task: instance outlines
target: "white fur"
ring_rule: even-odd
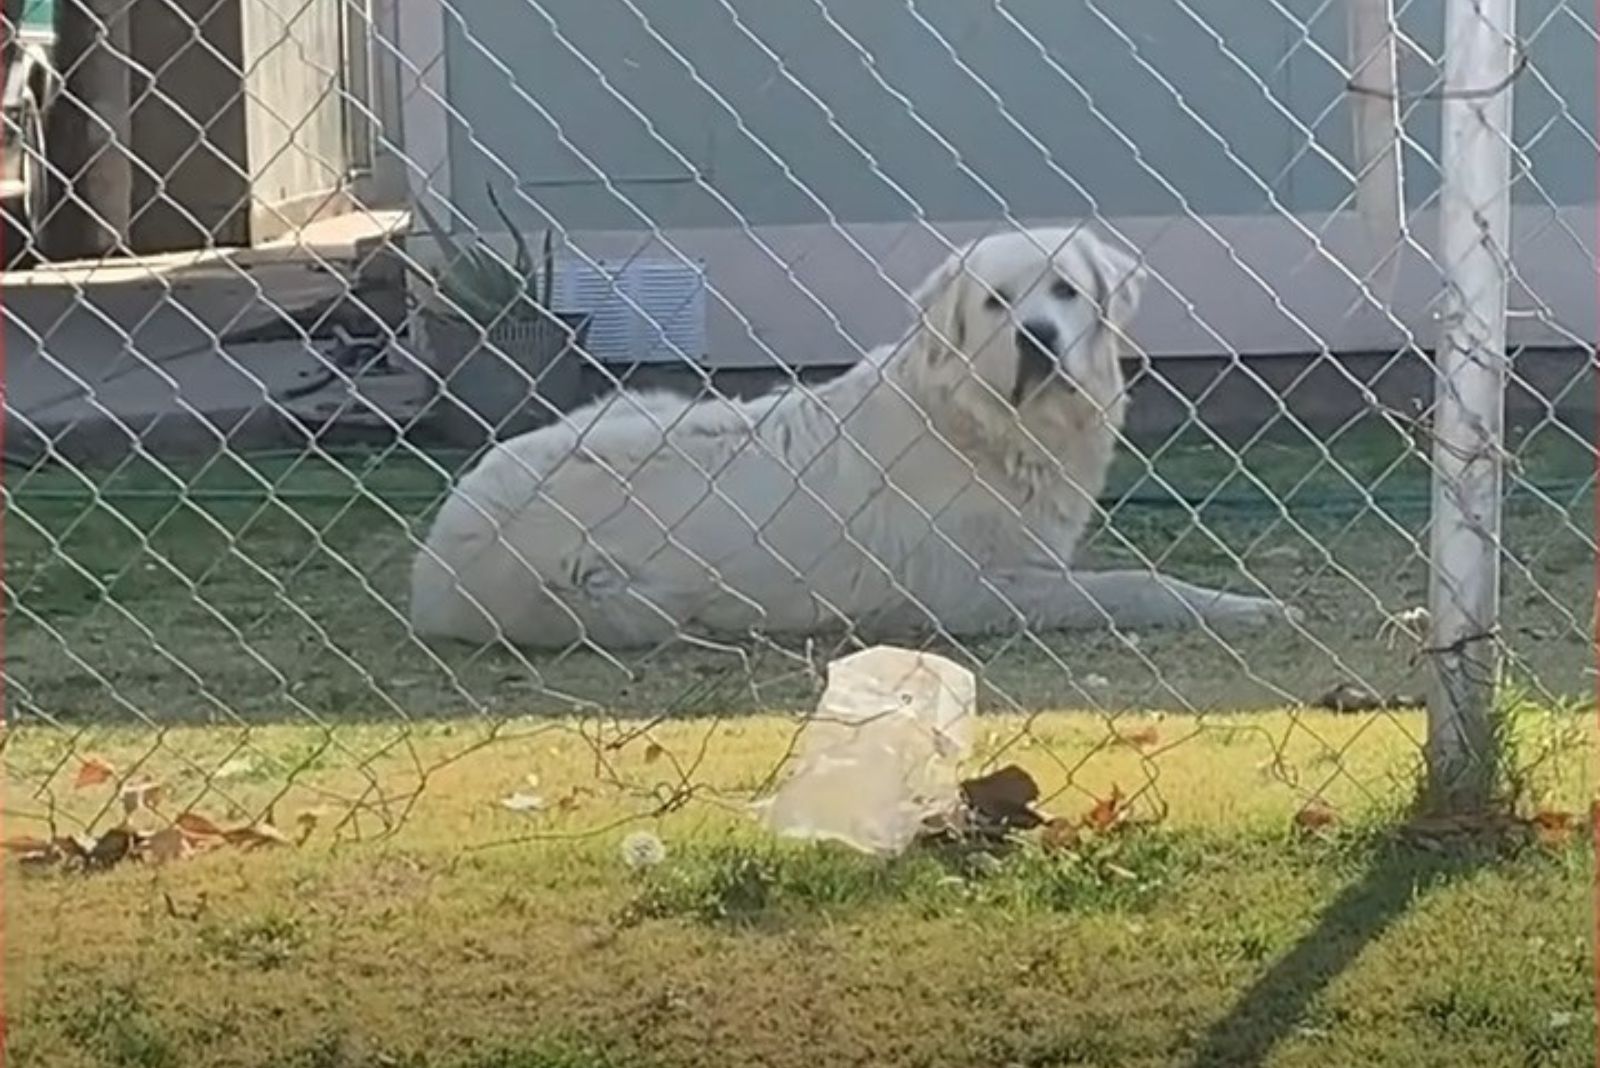
[[[951,257],[915,294],[922,314],[901,344],[879,348],[846,374],[814,389],[791,387],[748,402],[623,392],[571,413],[563,422],[499,444],[453,489],[416,560],[412,579],[411,624],[421,636],[561,648],[585,638],[604,648],[650,645],[684,634],[738,638],[753,631],[793,636],[852,624],[866,638],[940,628],[957,636],[1022,626],[1049,628],[1269,621],[1284,614],[1273,601],[1207,591],[1144,571],[1069,573],[1066,567],[1092,515],[1125,415],[1120,336],[1136,308],[1144,273],[1132,259],[1083,231],[1046,229],[987,237]],[[1011,402],[1025,361],[1018,323],[1053,326],[1061,339],[1051,376]]]

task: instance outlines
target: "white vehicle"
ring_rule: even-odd
[[[0,50],[3,54],[3,122],[0,126],[0,241],[5,267],[24,266],[38,259],[38,240],[51,203],[51,182],[46,143],[47,117],[61,85],[51,61],[55,38],[52,0],[3,0],[3,19],[0,23]]]

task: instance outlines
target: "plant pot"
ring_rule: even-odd
[[[487,331],[468,319],[425,311],[418,318],[421,358],[440,380],[423,418],[448,443],[472,449],[491,439],[500,440],[546,426],[570,408],[580,396],[585,343],[591,316],[579,313],[544,313],[537,319],[506,320]]]

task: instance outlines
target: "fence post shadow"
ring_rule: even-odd
[[[1264,1063],[1274,1047],[1302,1024],[1309,1003],[1350,965],[1420,898],[1490,864],[1495,854],[1490,848],[1472,848],[1435,852],[1392,839],[1379,847],[1365,871],[1324,910],[1317,924],[1239,998],[1227,1014],[1212,1025],[1187,1063],[1191,1068],[1246,1068]]]

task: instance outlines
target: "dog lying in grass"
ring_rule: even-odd
[[[1124,420],[1123,334],[1137,307],[1145,273],[1133,259],[1084,230],[1043,229],[988,236],[952,254],[913,294],[921,315],[901,343],[879,347],[843,376],[814,388],[789,387],[749,401],[624,392],[574,412],[559,423],[498,444],[453,488],[414,563],[411,622],[419,636],[561,649],[586,639],[604,649],[651,646],[676,637],[802,636],[846,627],[873,641],[933,631],[959,638],[1006,630],[1257,624],[1288,619],[1293,611],[1273,600],[1206,589],[1146,570],[1074,571],[1072,554],[1093,515]]]

